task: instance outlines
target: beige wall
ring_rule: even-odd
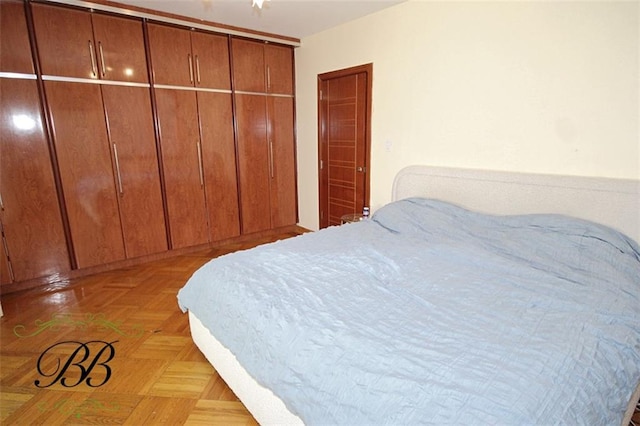
[[[373,63],[373,88],[371,204],[373,210],[390,201],[393,177],[400,168],[410,164],[418,164],[560,174],[640,178],[639,2],[519,1],[417,1],[404,3],[302,40],[302,46],[296,50],[297,122],[300,224],[311,229],[318,228],[317,135],[317,74],[367,63]]]

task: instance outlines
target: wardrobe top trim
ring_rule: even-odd
[[[181,19],[115,6],[83,0],[46,0],[49,2],[75,6],[123,15],[146,19],[203,30],[245,37],[297,47],[301,45],[300,41],[296,41],[288,38],[281,38],[276,35],[269,35],[257,33],[230,28],[212,22],[202,21],[202,23],[185,19]]]
[[[35,80],[38,78],[35,74],[26,73],[4,72],[0,72],[0,78],[22,79]]]
[[[51,75],[42,75],[42,81],[57,81],[61,82],[84,83],[104,85],[113,85],[135,87],[143,87],[147,88],[152,86],[148,83],[131,82],[114,80],[93,79],[87,78],[71,77]]]

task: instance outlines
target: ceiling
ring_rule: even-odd
[[[119,3],[180,15],[226,25],[300,39],[333,27],[345,22],[370,14],[407,0],[267,0],[261,9],[252,6],[252,0],[115,0]]]

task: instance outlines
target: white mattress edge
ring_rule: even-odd
[[[288,410],[283,402],[272,391],[256,382],[240,364],[232,352],[219,342],[193,313],[189,311],[189,321],[192,337],[196,345],[231,389],[261,425],[304,425],[303,421]]]

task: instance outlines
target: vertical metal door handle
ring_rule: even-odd
[[[0,192],[0,210],[4,210],[4,205],[2,197],[2,195]]]
[[[200,70],[199,59],[198,55],[195,56],[196,69],[197,83],[200,84],[201,80]]]
[[[119,160],[117,149],[117,147],[115,143],[111,144],[113,145],[115,163],[116,169],[117,177],[119,192],[120,195],[123,195],[123,188],[120,169]]]
[[[98,49],[99,51],[102,68],[102,77],[105,77],[106,75],[106,67],[104,58],[103,49],[101,42],[99,40],[98,45]]]
[[[194,82],[193,71],[193,64],[191,54],[188,54],[189,73],[190,77],[190,82],[192,83]]]
[[[274,176],[274,168],[273,149],[273,143],[271,139],[269,139],[269,164],[270,176],[273,180]]]
[[[97,77],[97,72],[94,54],[93,44],[91,40],[88,41],[90,56],[91,66],[91,70],[94,77]]]
[[[204,185],[203,165],[202,160],[202,152],[201,143],[199,140],[197,143],[198,156],[199,174],[201,187],[205,186]]]
[[[267,90],[270,91],[271,87],[270,71],[270,67],[268,65],[267,68]]]

